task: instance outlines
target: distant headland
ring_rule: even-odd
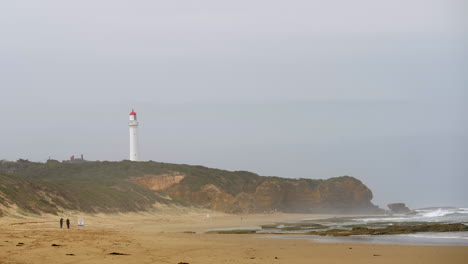
[[[298,213],[379,213],[383,211],[371,203],[372,191],[356,178],[348,176],[337,177],[325,180],[317,179],[294,179],[262,176],[246,171],[230,171],[183,164],[173,164],[149,161],[145,162],[122,161],[118,162],[99,161],[77,162],[61,162],[50,159],[44,163],[32,162],[21,159],[15,162],[0,160],[0,215],[18,214],[57,214],[68,210],[92,213],[136,212],[157,210],[159,205],[177,205],[210,209],[227,213],[266,213],[275,212]]]

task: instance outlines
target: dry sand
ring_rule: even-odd
[[[234,235],[200,234],[208,229],[228,227],[251,226],[285,220],[312,217],[317,215],[290,215],[286,214],[241,216],[220,214],[193,213],[189,212],[181,213],[165,214],[138,214],[85,216],[86,227],[76,227],[78,215],[71,215],[72,225],[70,230],[59,228],[57,216],[17,218],[8,217],[0,218],[0,264],[9,263],[171,263],[207,264],[212,263],[271,263],[275,264],[292,263],[423,263],[468,263],[468,247],[347,244],[324,244],[298,239],[280,239],[268,238],[264,235]],[[128,254],[129,255],[108,255],[113,252]],[[188,231],[199,233],[183,233]]]

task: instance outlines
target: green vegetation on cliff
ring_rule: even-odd
[[[298,180],[275,177],[263,177],[253,173],[244,171],[228,171],[197,166],[162,163],[158,162],[133,162],[129,161],[69,163],[50,160],[45,163],[30,162],[25,160],[14,162],[0,161],[0,216],[3,209],[14,208],[21,213],[50,213],[55,214],[63,210],[76,210],[90,213],[103,212],[118,212],[145,211],[152,209],[155,203],[166,204],[178,204],[201,207],[227,212],[261,212],[275,210],[290,212],[312,212],[325,209],[376,209],[370,202],[372,194],[368,188],[355,178],[346,176],[323,180],[302,179]],[[179,175],[180,180],[166,182],[175,174]],[[161,186],[162,180],[167,181]]]
[[[4,208],[15,207],[22,213],[47,213],[56,214],[61,210],[76,210],[90,213],[105,212],[109,213],[114,212],[121,212],[140,211],[150,209],[155,202],[167,202],[167,200],[161,198],[158,193],[130,183],[125,181],[99,181],[95,182],[60,180],[61,181],[47,180],[26,179],[20,176],[12,175],[0,175],[0,203]]]

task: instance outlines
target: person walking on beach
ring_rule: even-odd
[[[67,229],[71,228],[70,227],[70,221],[68,218],[66,221]]]
[[[63,226],[63,221],[64,221],[62,217],[60,220],[60,228],[64,227]]]

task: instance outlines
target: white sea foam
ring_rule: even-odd
[[[435,211],[431,211],[423,214],[420,216],[425,217],[439,217],[444,216],[448,214],[454,213],[456,211],[452,210],[444,210],[440,208]]]

